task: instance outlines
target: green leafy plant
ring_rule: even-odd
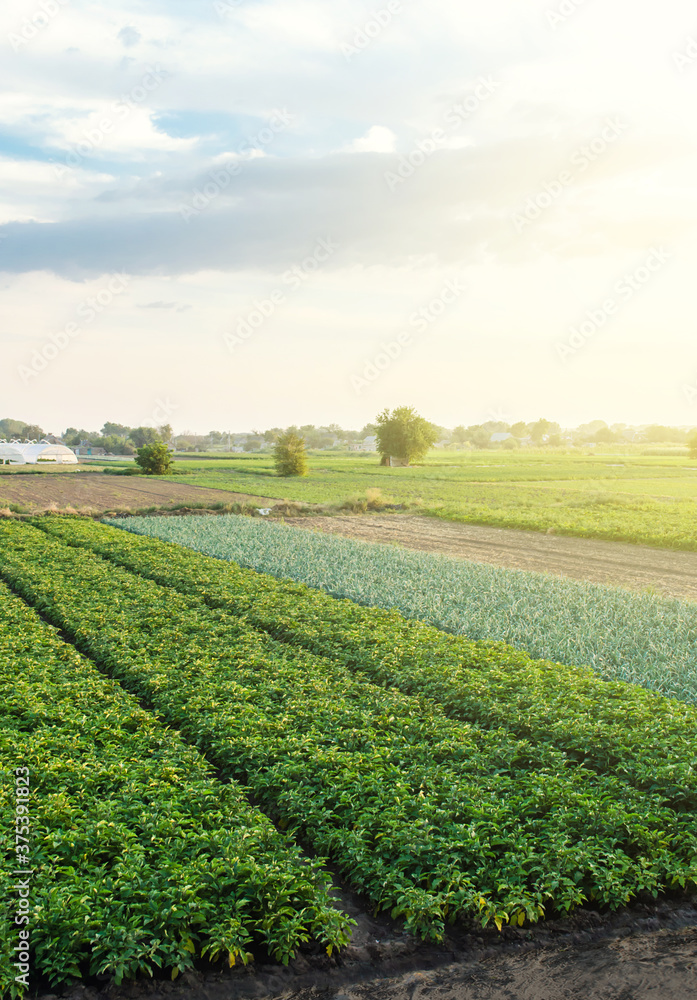
[[[138,449],[135,461],[144,474],[151,475],[164,475],[169,474],[172,470],[172,460],[170,452],[167,446],[164,442],[154,442],[149,444],[144,445]]]
[[[628,681],[697,704],[697,607],[693,603],[591,583],[514,570],[321,533],[300,531],[287,525],[239,518],[207,519],[192,517],[173,520],[133,518],[119,524],[128,530],[169,541],[222,560],[231,560],[257,571],[309,585],[300,607],[336,620],[336,602],[313,589],[318,587],[336,597],[387,609],[472,639],[504,641],[538,659],[549,659],[571,665],[590,665],[603,679]],[[288,585],[247,573],[241,592],[247,594],[254,581],[262,593],[277,589],[278,618],[263,627],[279,627],[296,598]],[[191,572],[199,576],[205,564],[174,550],[176,563],[191,561]],[[370,633],[375,612],[356,608],[353,613]],[[367,510],[367,500],[356,497],[354,510]],[[228,581],[239,570],[227,570]]]
[[[346,943],[350,924],[328,895],[329,878],[321,863],[303,857],[288,836],[279,834],[260,810],[249,805],[239,784],[217,781],[203,755],[139,706],[136,699],[106,677],[0,583],[0,819],[4,829],[14,828],[14,769],[19,764],[29,766],[31,790],[31,924],[32,975],[46,977],[54,987],[88,976],[108,974],[117,982],[166,968],[173,976],[192,966],[197,955],[248,963],[254,950],[265,949],[284,962],[310,937],[334,948]],[[5,838],[7,854],[0,872],[2,899],[0,958],[0,996],[14,996],[17,928],[8,922],[16,896],[9,854],[15,838]]]
[[[277,438],[274,448],[274,460],[277,474],[282,477],[288,477],[293,476],[302,477],[307,475],[307,462],[304,438],[292,427]]]
[[[614,908],[640,893],[694,884],[697,845],[695,751],[696,710],[624,684],[604,684],[591,672],[535,662],[511,649],[469,643],[394,614],[334,600],[304,609],[305,588],[259,577],[262,588],[244,584],[256,574],[171,546],[88,522],[43,518],[50,534],[26,523],[0,522],[0,572],[9,583],[123,686],[149,704],[230,779],[244,781],[260,804],[285,828],[299,832],[318,854],[331,857],[351,884],[423,937],[442,938],[445,922],[466,915],[497,926],[534,920],[551,911],[566,912],[588,899]],[[273,620],[275,603],[284,587],[292,591],[301,626],[290,643],[251,626],[249,608]],[[169,572],[187,592],[144,578]],[[313,641],[326,644],[326,656],[307,651]],[[290,609],[280,620],[289,637],[293,626]]]

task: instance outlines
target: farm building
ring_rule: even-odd
[[[70,464],[77,464],[77,458],[73,452],[65,446],[60,444],[52,444],[46,440],[22,442],[16,440],[12,441],[0,441],[0,464],[16,465],[45,463]]]

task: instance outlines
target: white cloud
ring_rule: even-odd
[[[42,31],[0,63],[0,113],[7,137],[0,156],[0,244],[6,337],[16,343],[16,316],[29,337],[43,336],[59,318],[60,305],[114,269],[134,272],[134,289],[73,355],[62,376],[75,380],[68,396],[52,373],[23,408],[20,387],[10,387],[7,402],[25,417],[52,423],[40,409],[78,398],[94,415],[139,419],[119,412],[119,378],[147,408],[148,386],[127,359],[129,347],[163,362],[163,381],[177,389],[183,423],[226,424],[230,381],[243,382],[238,424],[370,417],[344,389],[362,351],[404,321],[404,311],[454,268],[470,275],[467,309],[444,323],[380,384],[389,401],[407,397],[442,422],[468,422],[469,411],[436,411],[464,394],[483,413],[495,404],[526,418],[525,399],[548,400],[549,415],[563,420],[576,404],[621,419],[689,420],[674,372],[697,369],[691,284],[696,262],[697,142],[697,63],[679,73],[673,57],[697,31],[693,3],[675,0],[639,12],[628,0],[587,0],[554,31],[547,14],[557,0],[491,0],[489,4],[406,3],[357,58],[346,61],[339,46],[383,4],[360,0],[263,0],[237,4],[223,20],[212,5],[165,0],[72,0]],[[664,242],[675,255],[672,271],[619,318],[577,364],[561,375],[549,350],[554,338],[595,302],[605,283],[652,244]],[[217,353],[227,321],[268,290],[317,237],[328,235],[341,246],[323,272],[234,365]],[[257,151],[188,224],[179,213],[248,135],[257,134],[276,107],[288,107],[294,123]],[[594,140],[612,115],[628,123],[620,138],[573,176],[519,233],[511,217],[532,199],[534,208],[577,151]],[[0,11],[0,38],[17,29],[35,8],[33,0],[14,0]],[[90,393],[85,373],[116,358],[114,394]],[[123,114],[114,110],[159,65],[164,79]],[[642,365],[630,346],[661,335],[668,345]],[[298,356],[305,360],[292,394],[284,389],[285,373]],[[59,177],[47,159],[62,160],[83,148],[76,162]],[[497,81],[489,97],[471,104],[481,79]],[[471,108],[453,125],[452,108]],[[299,396],[308,402],[303,415],[293,409]],[[390,189],[385,172],[399,177]]]
[[[345,148],[346,151],[359,153],[368,152],[389,153],[394,151],[396,147],[397,137],[395,133],[390,129],[383,126],[374,125],[363,136],[356,139]]]

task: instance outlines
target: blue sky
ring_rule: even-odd
[[[697,424],[697,309],[694,300],[697,133],[697,16],[685,0],[641,10],[627,0],[494,0],[486,5],[406,1],[284,0],[231,3],[6,0],[0,20],[0,334],[4,361],[3,412],[51,427],[148,422],[166,397],[177,430],[335,421],[359,427],[384,407],[409,402],[440,424],[548,416],[569,426],[590,419]]]

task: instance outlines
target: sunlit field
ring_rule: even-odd
[[[697,549],[695,523],[697,492],[697,462],[682,454],[668,455],[642,454],[638,449],[624,453],[570,453],[520,450],[513,452],[431,452],[422,464],[409,468],[380,467],[376,454],[315,453],[309,457],[309,475],[305,478],[277,478],[271,454],[183,458],[176,463],[175,470],[192,484],[314,504],[337,504],[375,489],[396,503],[412,505],[423,513],[456,521],[625,541],[678,549]]]

